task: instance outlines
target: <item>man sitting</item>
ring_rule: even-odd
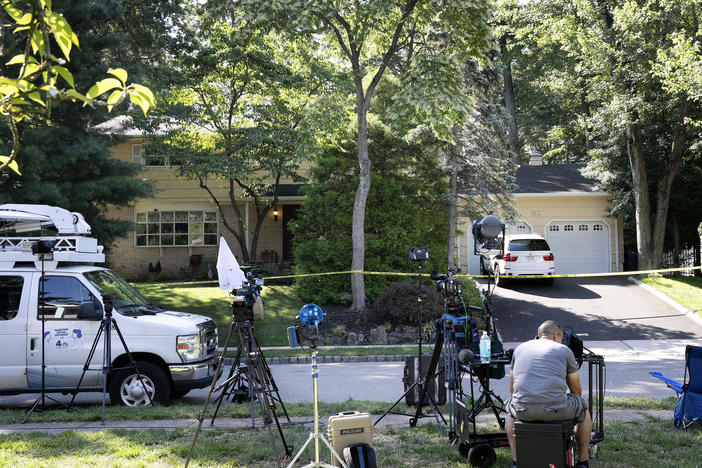
[[[588,449],[592,428],[592,422],[586,402],[583,398],[576,360],[571,350],[562,344],[563,331],[558,323],[548,320],[538,327],[538,338],[521,344],[515,349],[512,359],[509,386],[511,396],[507,403],[506,429],[513,460],[513,468],[517,466],[515,437],[515,419],[526,421],[559,421],[577,419],[578,423],[575,427],[575,433],[578,449],[578,461],[575,468],[588,468]]]

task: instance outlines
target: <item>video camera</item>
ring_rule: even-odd
[[[445,299],[446,307],[446,312],[455,315],[463,315],[465,312],[462,297],[463,280],[455,277],[456,272],[460,271],[456,266],[449,267],[446,275],[441,275],[434,271],[430,272],[430,279],[436,281],[436,287],[437,291],[442,293]]]
[[[247,272],[246,275],[247,280],[242,282],[241,287],[232,291],[231,296],[231,303],[230,305],[233,317],[236,322],[243,322],[247,321],[252,322],[256,319],[263,320],[263,305],[260,294],[264,281],[262,277],[254,278],[251,272]]]

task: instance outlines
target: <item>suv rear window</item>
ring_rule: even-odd
[[[512,239],[509,244],[509,251],[546,251],[550,250],[548,243],[543,239]]]

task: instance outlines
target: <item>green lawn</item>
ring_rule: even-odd
[[[149,301],[168,309],[199,314],[210,317],[217,323],[219,332],[220,345],[224,344],[231,320],[231,314],[228,303],[227,293],[217,287],[205,286],[183,283],[139,283],[134,285]],[[264,320],[255,322],[255,336],[260,346],[287,346],[286,328],[295,324],[295,318],[303,304],[292,294],[292,286],[267,286],[262,289],[262,294],[265,305],[264,310]],[[236,345],[236,338],[230,344]]]
[[[194,436],[194,429],[159,430],[153,429],[136,431],[110,430],[93,433],[68,431],[57,435],[41,433],[21,433],[4,435],[0,440],[0,466],[50,467],[59,466],[81,467],[85,466],[106,467],[183,467]],[[592,468],[645,468],[667,466],[679,468],[698,467],[702,457],[702,433],[699,426],[683,431],[673,430],[671,421],[646,418],[640,421],[606,423],[605,441],[599,444],[598,458],[590,461]],[[411,429],[407,426],[383,427],[375,431],[373,444],[379,467],[468,467],[468,463],[438,430],[433,423]],[[242,466],[269,467],[277,466],[268,432],[264,430],[238,429],[234,430],[210,429],[205,425],[196,446],[191,466],[223,467]],[[286,441],[294,446],[293,453],[297,453],[309,434],[309,429],[298,426],[284,427]],[[497,468],[511,465],[509,449],[497,449]],[[300,460],[299,466],[313,459],[313,449],[310,445]],[[322,448],[322,461],[328,461],[329,453]],[[280,451],[280,440],[276,435],[274,440]]]
[[[173,419],[197,419],[201,413],[203,406],[179,402],[168,406],[161,405],[134,408],[107,405],[105,419],[108,421],[143,421]],[[37,423],[74,422],[93,422],[101,420],[101,406],[96,405],[77,406],[74,412],[61,409],[53,409],[43,412],[33,412],[28,422]],[[616,398],[606,397],[604,401],[604,410],[672,410],[677,400],[673,397],[659,400],[642,398]],[[328,415],[352,409],[377,415],[383,414],[393,403],[387,402],[347,400],[339,403],[319,402],[319,414]],[[231,418],[250,418],[250,403],[235,404],[227,401],[222,405],[219,416]],[[0,424],[19,424],[27,414],[27,408],[0,408]],[[308,416],[314,413],[312,403],[284,403],[289,416]],[[396,411],[403,412],[414,411],[402,402],[395,407]],[[445,415],[448,410],[448,405],[438,407]],[[210,405],[207,416],[213,415],[215,409]],[[283,410],[277,410],[281,415]]]
[[[702,278],[698,277],[678,276],[648,276],[638,278],[639,280],[665,294],[689,310],[695,312],[702,317]]]
[[[134,283],[135,288],[151,302],[170,310],[194,313],[210,317],[217,323],[220,345],[224,345],[231,321],[231,313],[229,307],[227,293],[219,288],[196,283]],[[261,293],[264,301],[264,320],[254,321],[254,333],[260,347],[288,345],[286,328],[295,324],[295,320],[304,302],[295,296],[292,286],[264,286]],[[480,305],[479,294],[472,281],[466,281],[463,286],[467,304]],[[304,351],[291,350],[274,352],[265,354],[270,357],[277,355],[286,356],[306,355]],[[350,355],[348,351],[320,350],[320,355]],[[377,351],[356,351],[362,354],[377,354]],[[229,343],[236,347],[236,336]],[[396,354],[389,351],[382,354]]]

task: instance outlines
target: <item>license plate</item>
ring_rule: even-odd
[[[535,262],[536,258],[537,257],[531,256],[527,256],[526,258],[528,262]]]

